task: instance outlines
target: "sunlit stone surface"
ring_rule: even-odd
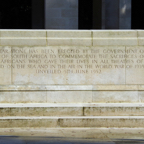
[[[54,30],[47,31],[43,30],[35,31],[10,31],[4,30],[0,32],[0,128],[38,128],[42,127],[47,128],[99,128],[144,128],[144,103],[144,46],[143,42],[144,36],[144,31],[95,31],[91,30],[87,31],[52,31]],[[118,138],[117,134],[114,138]]]

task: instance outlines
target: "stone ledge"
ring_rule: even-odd
[[[55,104],[49,103],[9,103],[11,104],[5,103],[1,103],[0,106],[0,108],[25,108],[25,107],[32,108],[30,107],[34,108],[37,107],[37,108],[41,107],[40,108],[44,107],[45,109],[45,107],[50,108],[63,107],[63,108],[67,107],[65,108],[70,107],[68,108],[79,107],[77,108],[82,107],[99,107],[97,108],[103,107],[107,107],[105,108],[112,107],[134,107],[132,108],[139,107],[144,107],[144,103],[53,103]]]
[[[137,31],[133,30],[124,30],[126,31],[122,30],[101,30],[103,31],[99,30],[98,31],[96,30],[94,31],[92,31],[93,35],[93,46],[101,45],[116,46],[120,45],[123,46],[133,46],[138,45],[137,35]]]
[[[76,85],[78,86],[74,85],[0,85],[0,91],[18,91],[16,90],[21,91],[108,91],[106,90],[115,91],[143,91],[144,89],[144,85]]]
[[[34,127],[57,128],[82,128],[86,127],[97,128],[136,128],[144,128],[144,124],[143,126],[144,120],[144,116],[88,116],[84,117],[0,117],[0,128],[11,128],[16,127],[14,128],[30,127]]]
[[[100,45],[98,46],[105,45],[117,46],[122,45],[129,46],[144,45],[143,40],[144,31],[134,30],[85,30],[0,30],[0,45],[3,46],[48,46],[59,46],[57,45],[66,46],[95,46]]]
[[[6,117],[0,117],[0,120],[7,120],[11,119],[11,120],[15,119],[16,120],[20,120],[25,119],[23,120],[28,119],[32,120],[39,119],[52,119],[56,120],[61,119],[68,119],[66,120],[73,119],[77,119],[75,120],[82,119],[143,119],[144,121],[144,116],[61,116],[63,117],[57,116],[43,116],[39,117],[29,116],[28,117],[24,116],[10,116]]]
[[[83,30],[65,30],[53,31],[49,30],[51,31],[47,31],[47,43],[48,41],[47,45],[52,46],[92,46],[92,44],[91,31]]]
[[[45,31],[37,30],[0,30],[0,45],[3,46],[37,46],[35,45],[40,46],[45,46],[46,44],[46,33]]]
[[[93,37],[96,38],[137,38],[137,31],[135,30],[92,30],[93,34]]]

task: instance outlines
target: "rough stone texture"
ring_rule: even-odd
[[[81,32],[77,31],[73,30],[74,31],[68,31],[61,30],[57,31],[47,31],[47,45],[54,46],[90,46],[92,45],[91,32],[92,31],[79,31]]]
[[[137,103],[141,102],[139,100],[139,96],[137,91],[97,91],[99,92],[95,91],[93,93],[93,103]]]
[[[17,104],[12,103],[10,104],[0,104],[0,115],[1,117],[10,116],[19,116],[17,117],[24,116],[30,117],[33,116],[57,116],[61,117],[62,116],[71,116],[75,117],[80,116],[143,116],[144,114],[144,104],[140,104],[120,103],[106,103],[108,104],[100,103],[96,103],[90,104],[86,103],[80,104],[75,104],[71,103],[67,104],[62,103],[62,104],[45,103],[41,104],[39,103]]]
[[[144,121],[143,119],[144,117],[128,117],[124,116],[120,117],[116,116],[118,117],[91,117],[79,118],[81,117],[73,118],[74,119],[70,118],[60,119],[59,121],[59,125],[62,127],[127,127],[131,128],[138,127],[136,128],[140,127],[143,127]]]
[[[109,45],[107,46],[111,45],[118,46],[116,45],[127,46],[132,45],[136,46],[138,45],[137,32],[138,31],[134,31],[126,30],[127,31],[121,30],[111,30],[109,31],[105,30],[103,31],[93,31],[93,46],[100,45],[104,45],[102,46]]]
[[[117,117],[109,116],[100,116],[96,117],[96,116],[94,117],[1,117],[0,120],[0,128],[16,128],[23,127],[21,128],[28,127],[32,128],[36,127],[55,128],[61,127],[62,128],[77,128],[88,127],[95,128],[108,127],[112,127],[121,128],[119,127],[127,128],[125,127],[134,128],[144,128],[144,117],[142,116],[115,116]]]
[[[144,80],[143,76],[144,60],[144,49],[143,42],[144,32],[142,31],[90,31],[68,31],[64,30],[36,31],[10,31],[4,30],[0,32],[0,114],[0,128],[27,127],[72,127],[127,127],[131,128],[138,127],[143,127],[144,121],[143,113],[144,107]]]
[[[48,29],[78,29],[78,0],[51,0],[45,0],[45,28]]]
[[[37,46],[35,45],[40,46],[38,45],[42,46],[46,45],[46,33],[45,31],[37,30],[33,31],[29,30],[29,31],[22,30],[18,31],[14,30],[6,31],[8,30],[1,30],[0,33],[0,45],[3,46],[23,46],[21,45],[26,46],[24,45],[31,46]]]
[[[98,142],[105,143],[103,142],[112,143],[125,143],[139,143],[140,141],[143,142],[144,128],[65,128],[39,128],[12,128],[14,129],[8,128],[0,128],[0,134],[3,135],[1,138],[1,141],[5,140],[7,142],[11,142],[11,138],[10,136],[17,142],[21,143],[21,140],[26,141],[31,141],[29,142],[35,141],[33,142],[41,140],[44,141],[44,139],[47,143],[47,141],[62,142],[69,141],[75,143],[79,142],[80,143],[94,143]],[[7,137],[4,136],[8,135]],[[15,136],[17,137],[12,137]],[[31,136],[33,137],[28,137]],[[56,138],[53,137],[55,136]]]

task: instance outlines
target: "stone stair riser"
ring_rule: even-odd
[[[20,118],[22,119],[1,119],[0,122],[0,128],[15,128],[33,127],[37,127],[54,128],[60,128],[58,127],[65,128],[74,128],[78,127],[85,128],[83,127],[100,128],[108,128],[112,127],[119,128],[144,128],[144,118],[130,118],[132,119],[126,118],[95,118],[63,118],[50,118],[38,119],[40,118],[35,119],[29,118],[31,119],[24,119]]]
[[[4,108],[0,108],[0,117],[9,116],[144,116],[144,107],[13,107],[11,108],[8,107]]]

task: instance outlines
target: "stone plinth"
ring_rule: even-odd
[[[144,117],[143,118],[144,100],[144,42],[143,44],[144,31],[61,31],[46,30],[42,31],[14,31],[0,30],[0,106],[1,108],[0,127],[83,127],[143,127]],[[15,104],[17,103],[24,103],[22,104]]]

